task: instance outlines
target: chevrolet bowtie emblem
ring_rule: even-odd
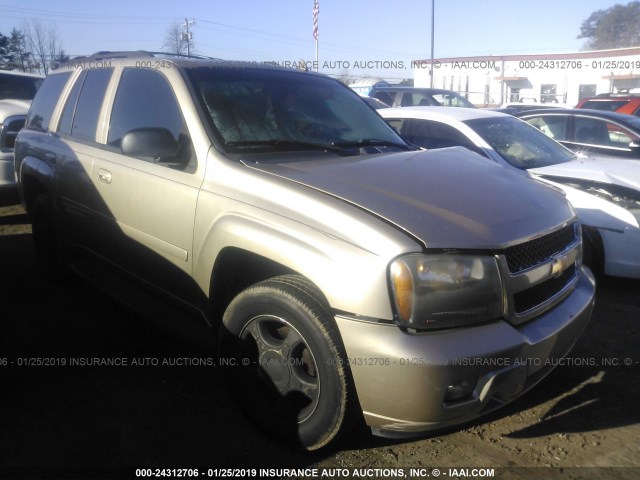
[[[569,265],[568,256],[564,255],[564,256],[554,258],[551,264],[551,276],[555,277],[559,277],[562,273]]]

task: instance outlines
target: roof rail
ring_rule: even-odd
[[[198,59],[219,60],[212,57],[196,55],[190,54],[191,55],[168,52],[160,52],[140,50],[136,51],[100,51],[87,56],[73,57],[73,61],[97,60],[116,59],[123,58],[152,57],[161,56],[165,57],[188,58]]]
[[[187,58],[196,59],[209,60],[220,60],[220,59],[208,56],[197,55],[191,54],[184,54],[169,52],[158,52],[152,51],[154,52],[146,52],[154,56],[163,56],[168,57]]]
[[[630,97],[640,97],[640,93],[601,93],[603,94],[599,94],[591,98],[611,98]]]
[[[74,61],[81,60],[99,60],[121,58],[149,57],[154,56],[149,52],[141,50],[137,51],[100,51],[90,55],[74,57],[75,58],[70,59]]]

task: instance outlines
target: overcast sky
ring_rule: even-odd
[[[161,50],[171,22],[196,19],[192,29],[197,53],[218,58],[257,61],[292,62],[302,60],[313,62],[316,56],[315,43],[312,33],[312,0],[220,0],[194,1],[109,0],[99,2],[83,0],[36,0],[0,1],[0,33],[8,35],[13,27],[20,27],[25,21],[36,20],[56,29],[65,52],[72,56],[89,54],[103,50]],[[609,0],[481,0],[435,0],[435,57],[572,52],[580,51],[586,41],[577,39],[581,24],[592,12],[625,2]],[[352,74],[371,74],[394,80],[412,77],[411,60],[429,58],[431,45],[431,0],[319,0],[319,70],[336,76],[346,69]]]

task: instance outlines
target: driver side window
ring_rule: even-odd
[[[175,144],[175,152],[168,158],[157,159],[149,156],[133,155],[143,160],[156,162],[171,167],[191,172],[195,171],[195,157],[191,141],[180,109],[176,98],[169,84],[162,74],[154,70],[137,68],[126,68],[123,73],[118,88],[111,115],[108,139],[108,144],[117,149],[121,149],[123,139],[127,133],[134,131],[139,132],[147,132],[163,138],[172,137]]]

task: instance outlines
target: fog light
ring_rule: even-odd
[[[452,384],[447,387],[447,391],[445,397],[445,403],[454,402],[462,400],[469,399],[473,392],[476,382],[475,380],[466,379]]]

